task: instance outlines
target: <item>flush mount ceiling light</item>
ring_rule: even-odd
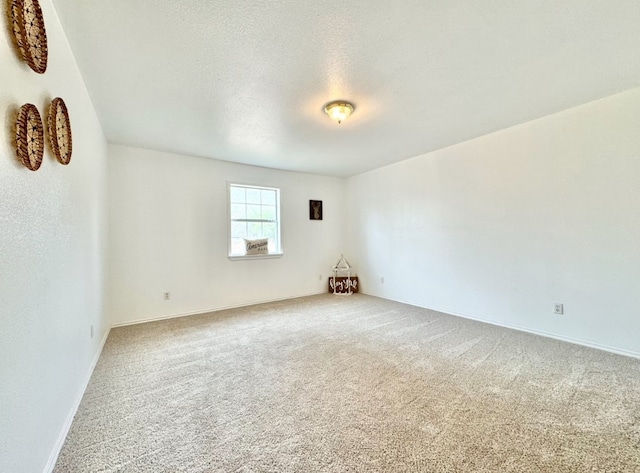
[[[337,101],[326,104],[324,108],[325,113],[333,120],[340,124],[344,120],[350,116],[354,109],[353,104],[345,101]]]

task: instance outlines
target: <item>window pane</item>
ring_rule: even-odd
[[[262,232],[262,224],[260,223],[251,222],[247,224],[248,228],[248,233],[247,231],[248,237],[246,238],[253,239],[261,238],[263,237]]]
[[[245,201],[245,189],[241,187],[237,187],[231,186],[230,188],[230,192],[231,202],[234,203],[244,203]]]
[[[245,254],[245,248],[244,239],[240,238],[234,238],[232,239],[231,240],[231,254],[238,254],[242,255]]]
[[[262,224],[263,230],[263,237],[266,238],[272,239],[276,239],[277,235],[277,225],[274,221],[274,223],[264,223]]]
[[[265,189],[261,190],[261,199],[262,204],[273,205],[277,204],[276,203],[276,197],[275,199],[276,194],[275,191],[271,190],[263,190]]]
[[[275,220],[276,218],[276,213],[275,206],[268,206],[264,205],[266,206],[262,206],[262,213],[261,218],[264,220]]]
[[[247,224],[244,222],[232,222],[231,229],[231,237],[234,238],[245,238],[247,235]]]
[[[231,204],[231,219],[245,219],[246,217],[246,206],[243,204]]]
[[[247,205],[247,219],[261,219],[261,206],[259,205]]]
[[[261,194],[260,189],[248,188],[246,190],[246,199],[247,203],[258,204],[262,203],[261,202],[260,198]]]

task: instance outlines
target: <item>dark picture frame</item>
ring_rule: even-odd
[[[322,201],[318,200],[309,200],[309,216],[310,220],[323,220],[323,205]]]

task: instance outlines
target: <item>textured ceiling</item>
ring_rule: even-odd
[[[345,0],[216,0],[53,0],[109,142],[283,169],[339,176],[349,176],[539,117],[640,85],[640,0],[407,0],[402,2]],[[355,113],[339,127],[323,114],[323,104],[338,98],[355,102]]]

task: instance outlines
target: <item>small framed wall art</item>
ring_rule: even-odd
[[[48,44],[44,21],[41,8],[39,4],[38,0],[11,0],[11,12],[12,28],[16,44],[24,61],[28,64],[31,69],[37,73],[42,74],[46,71],[48,58]]]
[[[318,200],[309,200],[309,210],[310,220],[323,220],[323,205],[322,201]]]

